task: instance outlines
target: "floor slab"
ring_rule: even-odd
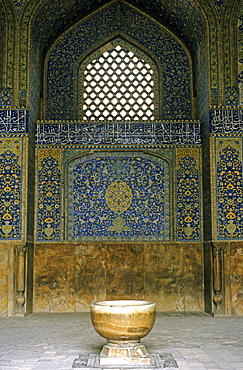
[[[75,359],[81,354],[98,354],[106,341],[96,333],[92,326],[89,313],[71,313],[39,314],[35,313],[25,318],[13,317],[0,317],[0,370],[16,369],[21,370],[71,370]],[[157,354],[170,353],[173,357],[181,370],[214,370],[218,369],[237,370],[243,369],[243,343],[242,339],[243,327],[243,317],[213,317],[198,313],[165,313],[157,312],[155,326],[149,335],[142,340],[150,354]]]

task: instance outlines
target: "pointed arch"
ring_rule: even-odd
[[[46,58],[45,76],[46,88],[45,86],[46,106],[46,119],[70,120],[74,119],[73,96],[73,87],[75,83],[75,67],[78,61],[91,50],[95,48],[116,33],[122,32],[133,44],[142,45],[144,50],[150,50],[150,55],[154,55],[158,59],[163,71],[164,119],[190,119],[192,116],[192,63],[189,51],[181,41],[167,29],[136,9],[124,3],[118,10],[116,4],[112,3],[93,14],[77,24],[65,33],[59,38],[50,50]],[[104,25],[103,19],[107,19]]]

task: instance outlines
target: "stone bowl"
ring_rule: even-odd
[[[91,303],[90,307],[91,315],[91,320],[94,327],[98,334],[107,339],[111,343],[137,343],[141,341],[139,340],[149,334],[153,327],[155,321],[156,311],[156,303],[148,301],[138,300],[115,300],[111,301],[103,301]]]

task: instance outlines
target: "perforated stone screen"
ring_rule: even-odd
[[[120,43],[105,51],[97,57],[86,63],[82,70],[80,81],[82,83],[81,96],[79,104],[79,119],[90,121],[121,121],[152,120],[156,119],[155,106],[155,95],[154,91],[155,87],[156,73],[149,62],[141,57],[135,50],[128,49]]]

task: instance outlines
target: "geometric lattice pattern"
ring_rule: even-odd
[[[218,213],[217,217],[218,223],[218,239],[243,238],[243,187],[242,163],[239,151],[234,148],[230,145],[229,145],[220,151],[220,158],[217,164],[217,201]]]
[[[7,150],[0,155],[0,239],[19,239],[21,236],[21,173],[17,155],[13,153],[9,150]]]
[[[56,241],[60,240],[61,236],[61,211],[60,213],[61,203],[60,171],[57,159],[52,157],[53,156],[48,156],[41,161],[41,167],[38,173],[38,203],[37,226],[37,241],[45,241],[49,240]]]
[[[189,155],[185,155],[181,160],[180,158],[177,173],[177,236],[177,240],[200,240],[200,190],[199,171],[196,166],[196,160]]]
[[[83,104],[82,109],[83,111],[82,120],[115,120],[119,121],[124,120],[154,120],[154,105],[153,100],[154,96],[153,87],[154,83],[153,78],[153,71],[148,63],[130,51],[119,45],[105,52],[97,59],[88,64],[84,72],[84,85]]]
[[[145,156],[121,153],[117,154],[100,154],[79,158],[71,162],[69,169],[69,181],[68,196],[69,200],[68,217],[68,240],[74,240],[152,240],[169,240],[169,174],[167,162],[161,159],[152,159]]]

